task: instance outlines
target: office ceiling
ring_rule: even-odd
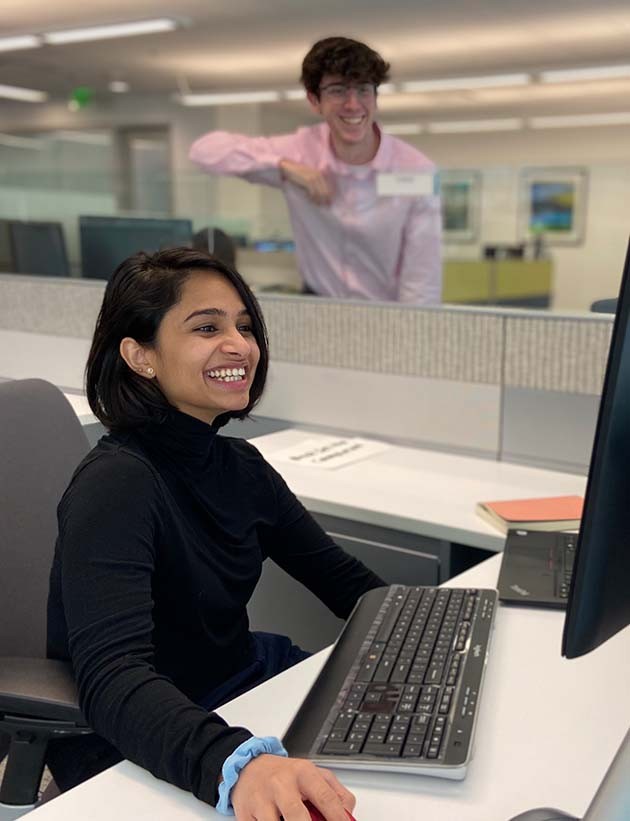
[[[237,0],[94,0],[80,3],[75,0],[2,0],[0,7],[0,36],[168,16],[180,18],[183,26],[174,32],[0,53],[1,83],[47,91],[53,99],[66,99],[74,87],[88,84],[102,99],[109,95],[108,84],[112,79],[128,80],[134,93],[170,94],[188,87],[192,91],[222,91],[296,87],[301,59],[311,43],[324,35],[343,34],[368,41],[391,61],[393,81],[525,71],[535,73],[545,69],[630,63],[630,3],[602,0],[421,0]],[[429,112],[442,118],[620,111],[630,110],[630,78],[546,86],[536,82],[526,87],[383,96],[380,105],[385,114],[409,119]]]

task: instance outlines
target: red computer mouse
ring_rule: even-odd
[[[306,800],[305,805],[311,816],[312,821],[325,821],[324,817],[318,809],[313,805]],[[346,810],[348,817],[349,821],[356,821],[352,815]]]

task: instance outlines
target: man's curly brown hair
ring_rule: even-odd
[[[316,42],[303,59],[301,81],[306,90],[319,98],[321,80],[324,75],[336,75],[347,81],[372,83],[376,87],[388,80],[390,65],[375,51],[365,44],[355,40],[343,37],[328,37]]]

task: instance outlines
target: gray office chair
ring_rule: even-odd
[[[591,312],[616,313],[618,298],[605,298],[593,301],[591,304],[590,309]]]
[[[26,222],[14,220],[8,222],[8,229],[11,253],[10,271],[15,273],[61,277],[70,277],[70,268],[62,224],[57,222]]]
[[[57,530],[56,506],[76,467],[88,450],[88,442],[76,415],[60,390],[42,379],[0,382],[0,563],[2,581],[0,599],[0,761],[7,756],[5,771],[0,788],[0,818],[6,817],[1,805],[9,805],[19,815],[19,808],[36,804],[49,738],[89,733],[78,706],[76,691],[69,665],[46,658],[46,613],[49,576]]]
[[[204,228],[193,235],[192,247],[212,254],[225,264],[234,269],[236,265],[236,246],[233,239],[225,232],[219,228]]]

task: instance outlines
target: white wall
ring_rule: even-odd
[[[587,171],[586,220],[583,242],[579,245],[551,248],[555,265],[553,307],[562,310],[586,310],[593,300],[617,295],[630,228],[630,126],[538,130],[484,134],[427,135],[409,140],[445,168],[480,168],[482,173],[480,234],[483,244],[519,242],[518,207],[520,170],[526,167],[582,167]],[[452,245],[447,248],[447,256],[470,258],[480,256],[480,244]]]

